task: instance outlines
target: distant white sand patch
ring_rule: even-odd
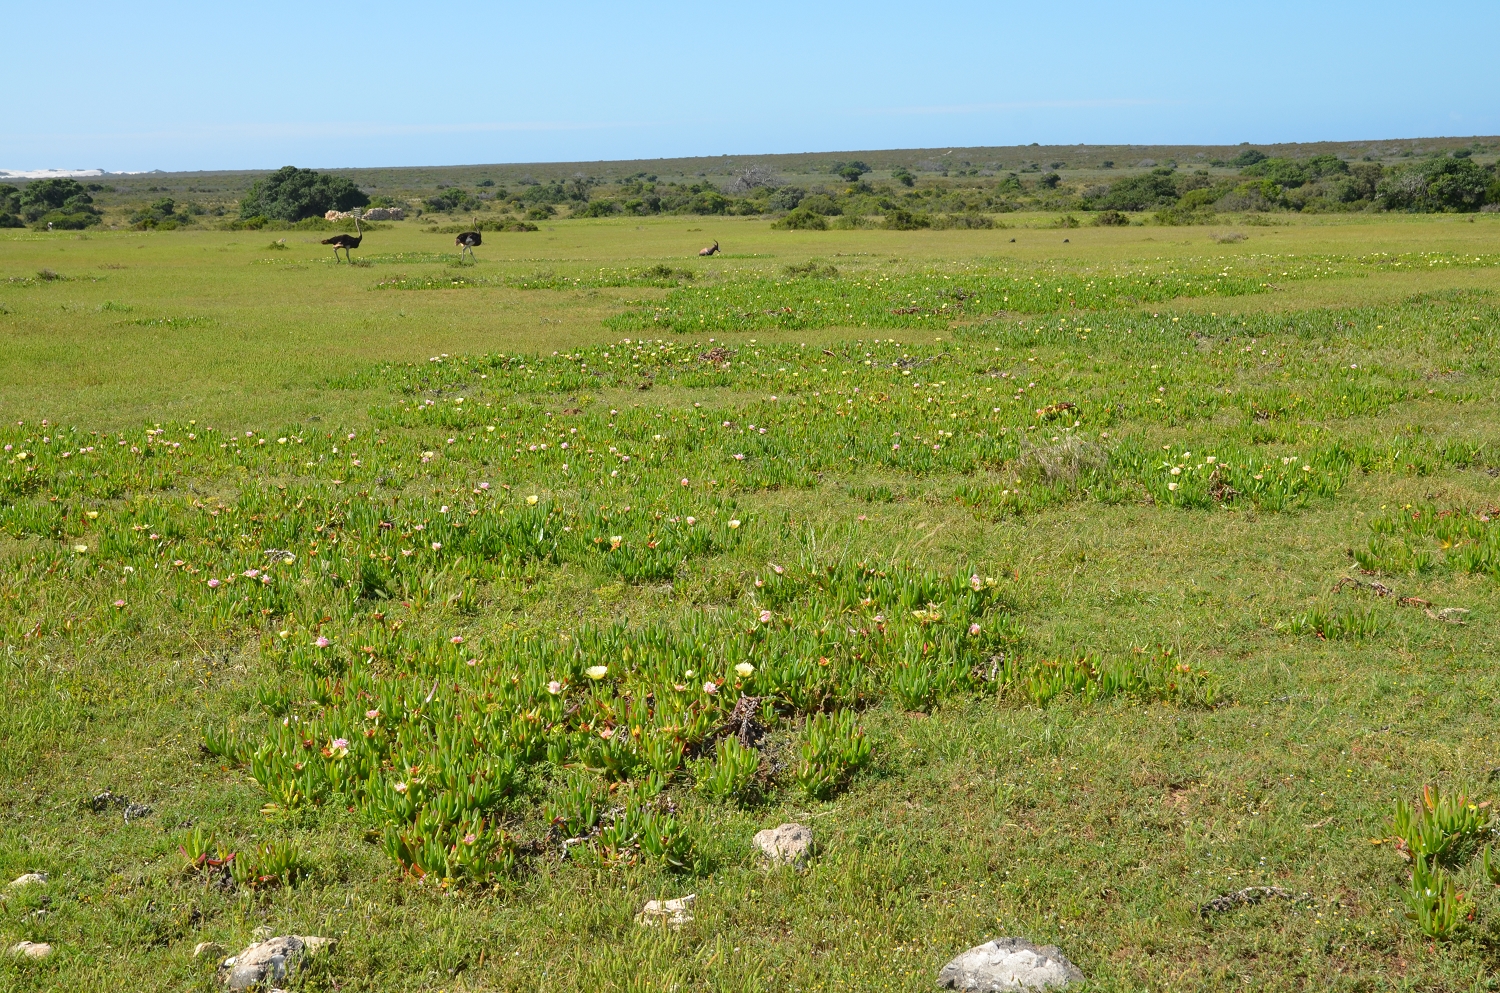
[[[107,175],[137,175],[141,172],[122,172],[110,173],[102,169],[58,169],[16,170],[0,169],[0,180],[32,180],[58,178],[82,178],[99,177]]]

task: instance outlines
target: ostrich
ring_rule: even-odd
[[[345,255],[352,264],[352,258],[348,256],[350,249],[359,247],[362,240],[362,231],[360,225],[360,218],[357,214],[354,219],[356,226],[356,236],[351,236],[343,232],[321,242],[323,245],[333,245],[336,262],[340,247],[345,251]]]
[[[474,260],[473,248],[482,245],[482,237],[478,227],[476,215],[473,222],[476,229],[458,234],[455,240],[455,245],[461,248],[460,262],[465,252]]]
[[[720,251],[719,243],[716,240],[712,246],[701,249],[698,254],[702,257],[712,256]]]

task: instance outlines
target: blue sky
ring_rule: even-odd
[[[880,148],[1056,143],[1220,143],[1500,134],[1500,97],[1490,45],[1500,31],[1500,4],[1449,0],[1230,4],[1171,2],[911,2],[609,3],[527,4],[84,2],[65,6],[10,4],[5,13],[7,55],[0,62],[0,168],[190,169],[363,166],[604,159]]]

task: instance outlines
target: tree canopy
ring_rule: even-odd
[[[369,205],[369,198],[348,178],[285,165],[276,172],[253,183],[239,205],[242,218],[263,217],[274,220],[295,221],[323,215],[329,210],[346,211]]]

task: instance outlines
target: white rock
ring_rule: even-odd
[[[21,956],[39,960],[48,957],[54,949],[50,944],[41,942],[21,941],[10,948],[10,953],[15,956]]]
[[[1005,991],[1031,991],[1062,988],[1084,979],[1082,972],[1062,954],[1056,946],[1037,946],[1021,938],[999,938],[968,950],[945,965],[938,975],[938,986],[973,993],[1001,993]]]
[[[813,833],[810,827],[796,823],[784,823],[775,828],[762,830],[754,836],[754,844],[772,863],[800,865],[805,863],[811,854],[813,845]]]
[[[290,935],[270,938],[247,947],[237,955],[226,960],[220,967],[220,975],[230,990],[244,990],[278,984],[286,979],[304,956],[310,956],[334,945],[335,939],[322,937]]]
[[[12,888],[20,888],[32,885],[36,885],[45,884],[48,879],[48,874],[44,872],[33,872],[24,874],[18,877],[8,885]]]
[[[696,894],[690,894],[683,897],[661,901],[656,900],[648,901],[637,917],[638,922],[647,926],[663,922],[676,928],[694,920],[693,916],[689,910],[690,905],[696,898]]]

